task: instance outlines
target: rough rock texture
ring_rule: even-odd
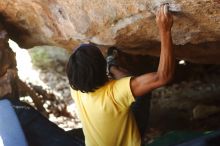
[[[181,9],[180,13],[175,14],[175,23],[173,29],[173,39],[176,46],[176,54],[178,58],[189,60],[201,63],[220,63],[220,4],[220,0],[201,0],[197,1],[193,0],[122,0],[109,0],[107,1],[99,0],[17,0],[0,0],[0,22],[4,24],[11,38],[17,42],[23,47],[28,48],[38,45],[43,45],[43,44],[59,46],[70,49],[76,46],[81,42],[90,42],[104,46],[117,45],[125,51],[137,54],[142,54],[159,55],[159,50],[160,46],[158,32],[154,18],[155,7],[162,3],[172,3],[180,5]]]
[[[16,98],[17,96],[17,71],[16,66],[15,53],[9,48],[8,39],[9,36],[8,35],[4,28],[3,28],[1,24],[0,25],[0,98],[4,97],[6,95],[10,98]]]
[[[4,28],[3,28],[0,23],[0,77],[7,72],[8,69],[15,69],[16,67],[15,55],[9,47],[7,40],[8,40],[8,35]]]

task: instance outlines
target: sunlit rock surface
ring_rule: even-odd
[[[124,51],[136,54],[147,54],[155,56],[159,56],[160,40],[155,21],[155,17],[154,13],[157,6],[162,3],[169,3],[180,6],[181,11],[175,14],[173,30],[173,39],[176,49],[176,57],[200,63],[220,63],[220,1],[218,0],[158,0],[110,0],[106,1],[100,0],[0,0],[0,21],[6,28],[11,38],[17,42],[22,47],[29,48],[38,45],[54,45],[70,49],[77,46],[80,42],[91,42],[103,46],[117,45]]]

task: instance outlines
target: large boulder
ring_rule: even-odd
[[[178,58],[192,61],[200,63],[220,63],[220,0],[158,0],[94,0],[0,0],[0,22],[4,24],[11,38],[17,42],[21,47],[29,48],[38,45],[54,45],[70,49],[77,46],[80,42],[91,42],[99,45],[103,47],[114,45],[121,47],[125,51],[136,54],[147,54],[155,56],[159,56],[160,41],[154,15],[156,7],[162,3],[171,3],[181,8],[181,11],[175,14],[174,24],[172,33],[173,35],[173,41],[176,46],[176,54]]]

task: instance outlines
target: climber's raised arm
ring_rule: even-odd
[[[157,72],[149,73],[140,76],[134,77],[131,80],[130,86],[134,97],[141,96],[151,91],[156,88],[157,88],[166,84],[171,80],[174,73],[174,68],[175,64],[173,47],[172,45],[171,28],[173,23],[173,19],[171,14],[168,11],[168,6],[166,5],[162,5],[158,11],[156,17],[156,21],[159,29],[161,41],[161,49],[160,60]]]

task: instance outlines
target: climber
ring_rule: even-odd
[[[71,94],[77,106],[82,123],[85,136],[85,142],[87,146],[103,145],[108,146],[136,146],[141,145],[141,138],[133,114],[130,109],[131,105],[135,100],[136,97],[143,96],[151,91],[168,83],[172,78],[174,71],[174,57],[171,34],[171,29],[173,22],[172,16],[168,11],[168,5],[162,5],[158,10],[156,19],[160,34],[161,40],[161,50],[160,61],[157,72],[148,73],[135,77],[127,77],[117,80],[109,80],[106,74],[106,62],[100,51],[96,46],[89,44],[84,44],[78,47],[74,53],[70,57],[66,70],[71,88]]]

